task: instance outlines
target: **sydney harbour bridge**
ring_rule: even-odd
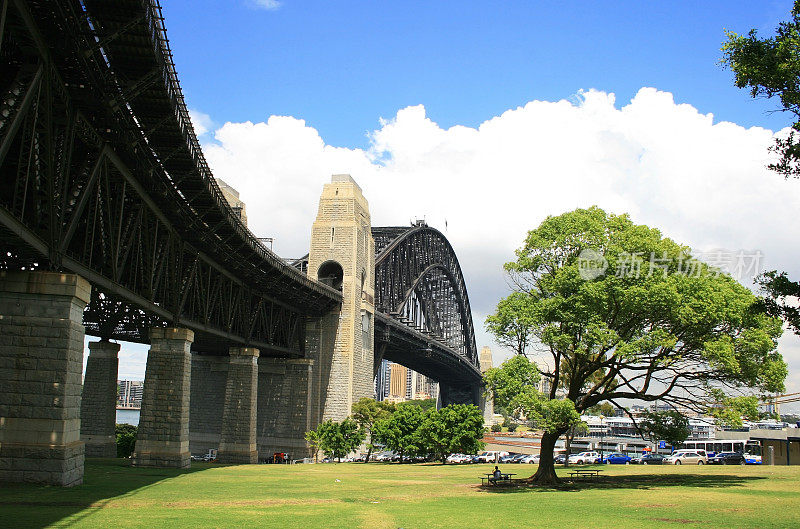
[[[33,481],[65,485],[81,483],[84,456],[114,456],[114,416],[119,340],[150,344],[138,438],[133,459],[134,465],[186,467],[191,451],[218,446],[220,461],[251,462],[274,450],[305,454],[304,432],[326,418],[343,419],[356,399],[372,395],[374,371],[382,359],[393,360],[440,382],[442,404],[480,401],[481,380],[467,289],[454,250],[442,233],[422,223],[408,227],[371,227],[367,201],[351,177],[337,174],[324,187],[307,258],[290,263],[271,252],[249,231],[224,198],[204,158],[184,101],[157,0],[1,0],[0,15],[0,481]],[[82,382],[84,334],[99,338],[90,343],[85,377]]]

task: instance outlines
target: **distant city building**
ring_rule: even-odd
[[[630,417],[604,417],[589,415],[585,415],[580,418],[587,424],[589,431],[589,437],[637,438],[642,436],[633,421]],[[695,440],[714,439],[716,430],[713,419],[709,417],[693,418],[689,419],[689,426],[691,430],[691,435],[686,439]]]
[[[481,350],[479,359],[480,363],[480,369],[482,374],[485,374],[489,369],[493,368],[493,360],[491,348],[487,346],[483,346]]]
[[[416,399],[438,398],[438,383],[431,379],[400,364],[383,360],[377,374],[375,382],[375,393],[377,401],[400,402]]]
[[[777,400],[777,396],[772,396],[769,401],[759,403],[759,410],[769,415],[774,416],[780,416],[780,405]]]
[[[117,408],[134,408],[139,409],[141,406],[143,391],[143,382],[141,381],[118,380]]]
[[[221,179],[215,178],[218,186],[224,197],[234,212],[240,219],[245,226],[247,225],[246,207],[243,201],[239,197],[239,192]]]
[[[397,398],[407,398],[406,394],[408,383],[407,369],[406,367],[396,363],[392,363],[390,370],[390,387],[389,396]]]
[[[552,386],[551,379],[542,376],[538,383],[538,391],[544,395],[549,396]]]

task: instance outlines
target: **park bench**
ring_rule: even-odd
[[[577,469],[570,472],[571,478],[576,479],[586,479],[590,478],[593,479],[599,476],[599,474],[603,470],[595,469]]]
[[[511,476],[517,475],[514,473],[501,473],[501,477],[495,479],[494,474],[490,473],[485,475],[485,477],[481,477],[482,482],[482,486],[488,484],[488,485],[509,484],[511,483]]]

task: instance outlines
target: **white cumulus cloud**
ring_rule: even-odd
[[[373,225],[405,225],[413,218],[426,218],[428,223],[444,231],[456,249],[469,286],[479,346],[492,344],[483,330],[483,319],[507,291],[502,265],[522,243],[525,234],[547,216],[595,204],[609,211],[630,213],[635,222],[661,228],[665,234],[696,249],[760,250],[766,256],[763,266],[785,270],[800,278],[800,250],[793,235],[800,233],[800,183],[785,180],[765,169],[774,135],[770,130],[714,121],[711,114],[702,114],[690,105],[675,103],[672,94],[643,87],[630,102],[618,107],[613,94],[594,90],[582,91],[572,101],[532,101],[472,127],[456,126],[446,129],[429,119],[423,106],[404,107],[370,134],[371,146],[366,150],[328,146],[316,130],[297,118],[272,115],[266,122],[224,123],[202,147],[215,174],[240,191],[252,231],[260,237],[275,237],[275,251],[288,258],[305,254],[321,188],[333,173],[350,173],[358,181],[370,203]],[[788,385],[800,391],[800,340],[787,336],[780,345],[793,370]]]
[[[253,6],[261,9],[270,10],[275,10],[279,8],[282,4],[279,0],[249,0],[249,4]]]
[[[189,113],[196,136],[201,137],[210,131],[215,126],[209,115],[194,109],[189,109]]]

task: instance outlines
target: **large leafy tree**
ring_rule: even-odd
[[[389,418],[395,409],[395,404],[387,402],[379,402],[373,399],[367,398],[363,398],[352,405],[352,417],[364,431],[368,442],[367,447],[368,451],[366,456],[364,462],[369,462],[371,454],[375,447],[373,436],[373,430],[375,423],[381,420]]]
[[[782,22],[776,28],[774,37],[760,39],[755,28],[746,35],[740,35],[733,32],[726,32],[727,39],[722,48],[723,53],[722,64],[733,70],[735,85],[740,88],[747,88],[753,98],[777,99],[781,110],[792,115],[794,120],[789,135],[784,138],[777,138],[772,150],[779,155],[778,161],[768,167],[787,177],[800,178],[800,146],[797,135],[800,130],[800,0],[796,0],[791,13],[791,20]]]
[[[691,433],[688,419],[682,414],[675,410],[669,410],[657,412],[645,412],[643,419],[639,424],[639,428],[643,435],[648,438],[654,443],[663,440],[670,445],[673,449],[677,449],[688,437]]]
[[[423,442],[419,430],[427,414],[420,406],[404,403],[400,403],[390,417],[377,421],[373,428],[373,434],[377,440],[390,449],[398,453],[403,461],[404,457],[419,455],[423,450]]]
[[[800,0],[796,0],[791,13],[791,20],[782,22],[776,28],[774,37],[760,38],[754,29],[746,35],[727,32],[727,40],[723,45],[722,64],[733,70],[736,87],[749,89],[751,97],[778,100],[778,109],[791,115],[793,122],[788,136],[777,138],[771,150],[778,155],[778,161],[768,167],[787,178],[800,178],[800,90]],[[758,281],[767,297],[765,301],[768,311],[771,315],[784,318],[795,333],[800,334],[800,309],[796,302],[800,294],[800,283],[792,280],[784,272],[770,271],[759,277]]]
[[[328,457],[339,459],[356,450],[363,441],[365,437],[364,431],[359,427],[357,422],[349,418],[340,422],[336,422],[329,419],[319,424],[316,430],[319,447]]]
[[[317,429],[306,431],[304,437],[307,442],[309,447],[314,455],[315,464],[318,460],[318,455],[321,448],[321,440],[319,432],[319,425]]]
[[[117,457],[127,458],[133,453],[136,441],[137,431],[137,427],[129,424],[116,424],[115,430],[117,453]]]
[[[782,391],[787,368],[775,346],[782,330],[780,321],[757,310],[757,297],[732,278],[691,258],[689,249],[663,237],[658,230],[633,223],[627,215],[614,215],[592,206],[545,219],[539,227],[529,233],[515,261],[505,264],[518,293],[525,294],[533,320],[533,334],[539,354],[546,358],[540,371],[550,382],[549,400],[537,399],[535,393],[528,392],[529,407],[544,419],[541,463],[533,481],[543,483],[557,482],[551,456],[557,438],[574,425],[576,415],[604,401],[619,407],[619,399],[657,400],[692,409],[704,409],[710,389],[751,387],[763,391]],[[557,400],[559,388],[565,398]]]
[[[474,405],[458,404],[452,404],[439,410],[433,409],[427,412],[419,431],[422,449],[445,464],[447,456],[453,453],[475,453],[483,448],[484,420],[481,410]]]
[[[534,388],[541,378],[535,365],[522,355],[516,355],[504,362],[498,367],[488,369],[484,375],[484,383],[487,391],[492,397],[495,406],[505,410],[514,416],[518,416],[522,410],[517,398],[528,388]]]
[[[754,421],[760,419],[761,415],[758,409],[759,400],[757,396],[747,395],[729,396],[718,390],[713,396],[717,399],[710,408],[709,413],[725,426],[732,428],[743,428],[743,420]]]
[[[520,293],[513,293],[500,301],[495,312],[486,319],[486,327],[500,345],[513,349],[516,353],[524,355],[531,342],[533,326],[533,316],[530,312],[530,306],[524,294]]]

